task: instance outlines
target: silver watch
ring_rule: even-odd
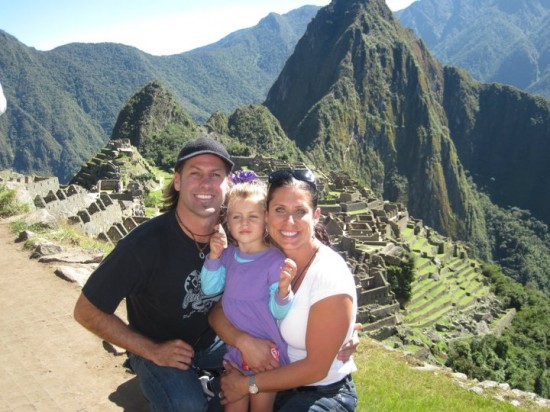
[[[255,382],[255,377],[254,375],[250,375],[249,378],[249,393],[252,394],[257,394],[259,391],[259,389]]]

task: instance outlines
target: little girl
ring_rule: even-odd
[[[236,327],[256,337],[270,340],[278,346],[271,351],[281,365],[289,364],[287,347],[281,336],[276,319],[282,319],[288,311],[293,295],[290,285],[297,269],[294,261],[287,259],[281,251],[266,242],[265,212],[266,186],[262,181],[256,180],[235,184],[228,193],[226,225],[237,246],[229,244],[222,228],[210,239],[210,252],[205,262],[200,276],[202,292],[207,295],[218,294],[224,290],[222,302],[225,315]],[[263,392],[251,395],[226,406],[226,411],[248,411],[249,400],[252,412],[272,411],[276,393]],[[237,348],[229,346],[225,359],[239,365],[244,374],[253,375],[242,359],[241,353]]]

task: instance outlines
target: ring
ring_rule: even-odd
[[[224,397],[223,393],[221,390],[218,394],[218,397],[221,399],[225,398]]]

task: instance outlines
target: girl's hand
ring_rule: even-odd
[[[227,237],[225,232],[221,224],[218,227],[217,232],[212,235],[210,239],[210,250],[209,259],[219,259],[224,249],[227,248]]]
[[[297,265],[292,259],[286,258],[280,272],[278,293],[280,298],[286,298],[291,290],[291,283],[295,276],[297,271]]]

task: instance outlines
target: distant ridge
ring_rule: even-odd
[[[78,169],[105,144],[111,134],[117,116],[121,108],[135,92],[151,81],[157,80],[163,83],[194,121],[203,122],[214,112],[230,113],[244,104],[261,102],[311,19],[319,8],[315,6],[305,6],[283,15],[272,13],[260,21],[256,26],[238,31],[211,45],[185,53],[169,56],[153,56],[132,47],[111,43],[88,44],[73,43],[44,52],[26,46],[4,31],[0,30],[0,80],[10,104],[0,123],[0,168],[11,168],[21,173],[57,176],[62,183],[67,182]]]
[[[550,99],[550,41],[550,3],[545,0],[422,0],[412,4],[407,8],[395,13],[403,25],[412,29],[428,46],[437,58],[446,64],[462,67],[470,72],[479,81],[509,84],[534,94],[538,94]]]

